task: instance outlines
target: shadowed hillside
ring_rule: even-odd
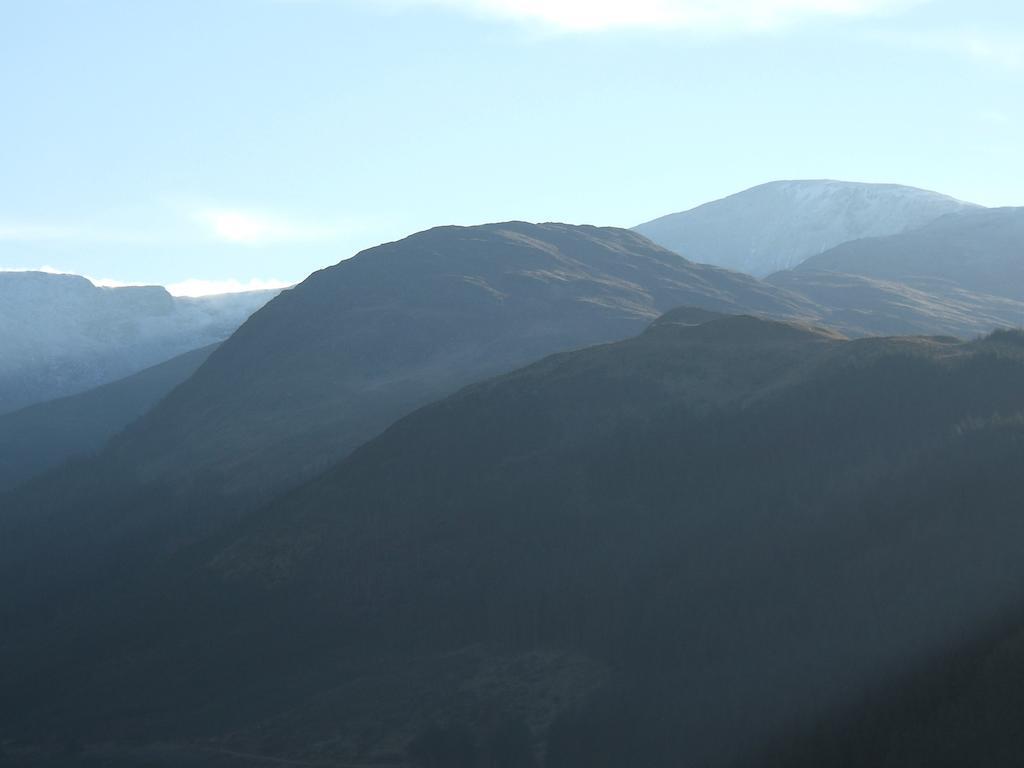
[[[370,250],[317,273],[269,303],[213,353],[197,373],[93,458],[78,461],[23,487],[0,501],[0,606],[33,604],[43,611],[96,586],[90,580],[132,579],[163,557],[203,539],[282,490],[320,472],[409,411],[466,384],[560,351],[632,336],[662,312],[683,303],[712,309],[798,316],[801,300],[747,276],[691,263],[629,231],[553,224],[510,223],[476,227],[442,227]]]
[[[248,322],[193,380],[159,409],[124,443],[142,451],[146,473],[199,465],[230,473],[238,485],[266,484],[320,469],[383,429],[398,416],[472,381],[522,365],[554,352],[631,336],[666,309],[685,304],[726,312],[753,312],[785,317],[807,317],[800,299],[743,275],[691,263],[624,229],[513,222],[475,227],[441,227],[372,249],[313,275]]]
[[[802,297],[811,305],[821,308],[820,314],[833,327],[841,328],[850,335],[950,335],[973,339],[997,329],[1014,328],[1024,324],[1024,302],[1003,296],[975,292],[949,284],[940,286],[898,282],[860,275],[801,268],[777,273],[766,278],[766,282]]]
[[[193,374],[215,348],[215,345],[189,352],[123,379],[77,395],[41,403],[7,414],[0,415],[0,491],[8,489],[73,457],[89,455],[101,449],[107,440],[145,413],[177,386]]]
[[[855,340],[805,326],[681,311],[668,314],[635,339],[562,354],[462,391],[405,418],[327,473],[200,547],[182,551],[148,579],[61,613],[56,634],[43,625],[4,640],[4,718],[21,737],[72,730],[82,742],[213,739],[222,749],[294,759],[479,766],[509,752],[555,767],[728,765],[762,749],[795,725],[866,696],[917,659],[937,657],[1020,603],[1023,487],[1010,469],[1021,461],[1024,347],[1017,332],[969,343],[927,338]]]

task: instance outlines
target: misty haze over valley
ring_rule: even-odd
[[[503,0],[128,2],[12,2],[0,72],[11,110],[0,137],[0,573],[0,768],[220,768],[274,765],[347,768],[896,768],[1024,765],[1024,155],[1021,144],[1024,16],[1016,5],[987,0],[971,11],[943,0],[822,2],[519,3]]]

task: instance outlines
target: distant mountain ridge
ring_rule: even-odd
[[[683,212],[661,217],[635,227],[636,231],[696,262],[712,264],[762,277],[778,271],[795,267],[806,259],[844,242],[867,237],[895,234],[918,228],[946,214],[974,209],[978,207],[935,192],[893,184],[873,184],[825,180],[769,182]]]
[[[98,287],[82,276],[36,272],[0,272],[0,414],[38,402],[75,394],[121,378],[191,350],[222,341],[279,291],[261,291],[196,298],[173,297],[160,286],[111,288]]]
[[[217,345],[189,352],[127,377],[79,394],[35,404],[16,411],[0,415],[0,493],[72,458],[90,455],[102,448],[106,441],[148,411],[174,388],[191,376],[206,359]]]
[[[771,274],[764,281],[799,296],[819,311],[821,322],[855,336],[890,335],[945,335],[968,339],[983,335],[1000,328],[1015,328],[1024,325],[1024,302],[1007,297],[969,291],[949,283],[914,281],[907,283],[854,274],[800,268]]]
[[[954,295],[967,291],[1024,301],[1024,207],[1008,207],[989,209],[970,209],[945,215],[918,229],[885,237],[872,237],[844,243],[808,259],[796,268],[796,272],[828,272],[858,275],[874,279],[900,282],[937,295]]]

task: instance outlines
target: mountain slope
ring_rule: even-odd
[[[971,209],[947,215],[917,230],[885,237],[864,239],[845,243],[809,259],[798,267],[797,272],[836,272],[904,283],[936,295],[949,295],[961,291],[975,292],[1024,302],[1024,208]]]
[[[899,233],[920,227],[948,213],[974,209],[973,205],[936,193],[905,186],[820,180],[771,182],[683,212],[662,217],[635,227],[636,231],[694,261],[716,265],[758,276],[795,267],[806,259],[844,242],[861,238]]]
[[[0,607],[57,605],[90,584],[89,576],[118,580],[210,535],[283,489],[318,473],[411,410],[472,382],[559,351],[629,337],[663,311],[683,303],[709,309],[800,316],[802,300],[746,276],[688,262],[628,230],[517,222],[476,227],[442,227],[367,251],[316,274],[271,301],[219,347],[193,376],[93,458],[73,464],[21,487],[0,501]]]
[[[80,276],[29,272],[0,272],[0,414],[38,402],[74,394],[124,377],[188,351],[223,340],[278,292],[263,291],[196,298],[174,298],[162,287],[99,288]]]
[[[0,671],[3,711],[18,730],[77,728],[85,740],[217,738],[222,748],[296,760],[403,763],[406,745],[414,765],[449,765],[469,750],[499,761],[490,735],[512,722],[548,768],[605,765],[728,765],[813,715],[857,698],[911,661],[956,643],[1021,600],[1024,486],[1010,469],[1024,457],[1024,340],[1011,331],[968,344],[947,339],[845,339],[831,332],[748,317],[715,317],[684,311],[670,313],[634,339],[553,356],[418,410],[325,474],[210,542],[168,561],[156,580],[65,615],[41,651],[35,635],[5,637]]]
[[[1024,325],[1024,302],[1002,296],[980,293],[949,285],[938,287],[934,284],[909,284],[854,274],[799,268],[776,273],[766,278],[765,282],[805,298],[809,305],[818,307],[820,320],[851,335],[944,335],[973,338],[1000,328],[1012,328]]]
[[[943,654],[920,661],[854,705],[822,714],[808,723],[802,724],[748,762],[751,768],[774,766],[789,768],[855,768],[866,765],[893,768],[916,766],[940,766],[983,765],[993,768],[1016,768],[1024,751],[1024,736],[1018,726],[1024,713],[1024,697],[1020,682],[1024,673],[1024,630],[1019,606],[1000,621],[982,628],[965,642]]]
[[[273,484],[316,471],[376,434],[403,413],[480,378],[516,367],[553,352],[631,336],[663,311],[684,303],[725,311],[761,312],[786,317],[802,317],[801,300],[741,275],[690,263],[623,229],[513,223],[475,227],[442,227],[370,250],[317,273],[258,313],[212,356],[208,364],[122,440],[119,447],[143,476],[197,469],[222,473],[238,485]]]
[[[177,386],[191,376],[215,349],[215,345],[189,352],[120,380],[80,394],[41,403],[7,414],[0,414],[0,491],[6,490],[73,457],[89,455],[99,450],[107,440],[150,409]]]

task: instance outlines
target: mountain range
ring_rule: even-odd
[[[794,268],[807,259],[842,243],[869,237],[892,235],[919,228],[946,214],[972,210],[976,206],[934,192],[893,184],[872,184],[827,180],[771,182],[683,212],[661,217],[635,227],[637,231],[665,247],[695,261],[712,264],[761,277],[782,270]]]
[[[405,414],[474,381],[510,370],[554,352],[629,337],[667,309],[684,303],[732,312],[750,309],[787,317],[799,314],[798,300],[785,292],[738,273],[690,263],[628,230],[515,223],[440,228],[373,249],[319,272],[273,300],[208,357],[197,372],[95,455],[34,479],[3,499],[0,521],[0,603],[53,602],[42,597],[90,583],[88,577],[115,579],[209,536],[287,488],[317,475]],[[35,565],[53,560],[59,567],[37,571]]]
[[[1024,301],[1024,208],[998,208],[994,209],[972,209],[946,215],[918,229],[885,237],[868,238],[844,243],[809,258],[796,268],[797,272],[838,272],[905,284],[938,295],[955,296],[968,292]]]
[[[983,737],[1009,751],[1008,719],[978,730],[963,712],[993,710],[989,665],[1012,674],[1021,661],[1001,645],[1020,636],[1021,571],[1016,554],[1024,489],[1015,479],[1024,439],[1024,341],[1017,330],[1024,298],[1016,292],[1019,209],[983,209],[912,189],[786,181],[770,192],[800,216],[788,219],[746,192],[750,217],[790,227],[789,244],[811,243],[819,220],[864,203],[895,232],[836,245],[764,280],[687,259],[628,229],[521,223],[435,228],[343,260],[273,298],[225,340],[91,390],[0,415],[0,553],[0,755],[19,765],[218,765],[256,763],[554,768],[592,766],[925,764],[947,745],[954,756]],[[101,317],[98,349],[114,348],[108,320],[119,313],[133,341],[159,325],[159,291],[139,289],[78,317]],[[49,295],[28,278],[40,306],[9,306],[7,317],[32,318]],[[88,322],[65,345],[90,361]],[[951,720],[964,742],[942,736]],[[929,219],[923,210],[960,205]],[[863,230],[851,212],[845,233]]]
[[[728,311],[754,311],[786,317],[801,317],[800,299],[744,275],[688,262],[629,231],[604,228],[510,223],[467,228],[443,227],[370,250],[317,273],[271,302],[248,322],[184,384],[120,439],[112,453],[128,458],[140,478],[161,478],[164,471],[221,474],[239,488],[272,487],[315,473],[386,427],[400,415],[477,379],[515,368],[552,352],[628,337],[666,310],[683,303]]]
[[[523,365],[551,353],[626,338],[666,310],[682,305],[732,313],[749,313],[827,326],[849,335],[912,333],[973,336],[1012,324],[1022,306],[1009,299],[985,302],[929,295],[880,280],[858,279],[857,290],[824,297],[809,290],[806,280],[792,287],[689,261],[627,230],[511,222],[477,227],[442,227],[375,248],[321,271],[270,302],[178,386],[150,390],[155,406],[96,455],[17,493],[5,505],[45,518],[52,514],[68,532],[86,524],[101,539],[106,525],[119,532],[128,515],[151,542],[174,548],[200,538],[286,488],[318,474],[404,414],[472,382]],[[90,437],[71,429],[67,442],[51,429],[50,457],[84,454],[76,436],[93,451],[109,433],[97,428]],[[16,443],[46,421],[0,420],[0,440]],[[53,461],[33,464],[26,440],[20,459],[6,460],[12,482]],[[90,540],[90,555],[73,535],[67,543],[93,564],[114,555]],[[152,551],[130,537],[117,546],[131,550],[129,561]],[[103,519],[78,520],[82,507],[103,510]],[[136,498],[140,493],[156,500],[139,513]],[[11,544],[24,557],[33,547]],[[94,402],[110,402],[109,394],[100,391]],[[124,426],[127,421],[107,420],[104,424]]]
[[[0,415],[32,404],[78,393],[124,377],[188,351],[222,341],[278,291],[261,291],[196,298],[173,297],[162,287],[100,288],[83,277],[39,272],[0,272]]]
[[[805,303],[796,314],[855,334],[923,332],[973,335],[1020,321],[1020,295],[1007,295],[1001,286],[1012,284],[1013,246],[1020,239],[1014,209],[992,211],[910,187],[829,181],[774,182],[638,227],[638,231],[693,261],[733,268],[763,277],[778,268],[802,265],[800,274],[772,275],[772,283],[797,294],[787,300]],[[276,292],[262,292],[195,299],[173,298],[160,287],[98,288],[78,276],[0,272],[0,326],[4,332],[0,358],[0,413],[108,383],[179,354],[226,338],[242,321]],[[916,255],[916,264],[891,258],[884,250]],[[749,262],[733,258],[742,250],[764,255]],[[824,277],[807,271],[840,273],[866,279]],[[957,267],[958,255],[972,248],[975,254]],[[945,249],[941,258],[928,255],[937,244]],[[900,232],[892,239],[872,237]]]

